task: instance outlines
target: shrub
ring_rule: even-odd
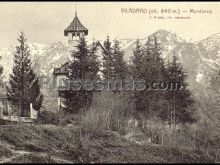
[[[127,122],[128,117],[132,114],[133,110],[133,103],[126,94],[122,93],[105,92],[101,92],[95,94],[92,105],[91,106],[85,113],[80,124],[82,128],[86,130],[91,131],[109,130],[118,131],[122,133],[126,130]]]
[[[60,123],[60,118],[59,114],[51,111],[41,111],[38,113],[38,117],[37,122],[40,124],[55,124],[55,125]]]

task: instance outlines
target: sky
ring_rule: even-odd
[[[97,40],[104,40],[108,34],[112,38],[144,38],[156,31],[160,29],[165,29],[177,33],[180,37],[188,39],[190,38],[194,41],[203,39],[213,34],[220,32],[220,2],[214,2],[210,3],[206,2],[76,2],[76,6],[74,2],[0,2],[0,48],[11,46],[17,42],[16,39],[22,30],[27,36],[29,42],[33,42],[43,44],[48,44],[54,42],[68,40],[64,36],[64,29],[70,24],[74,17],[75,13],[75,7],[77,10],[77,14],[81,22],[89,31],[88,39],[92,39],[93,37]],[[150,19],[150,16],[162,16],[166,18],[169,16],[175,17],[176,16],[182,16],[186,17],[190,16],[190,19]],[[161,13],[163,9],[171,9],[172,12],[175,10],[187,11],[187,13],[181,13],[180,15],[172,13]],[[189,13],[190,9],[212,11],[212,13]],[[131,10],[140,9],[143,11],[147,11],[147,13],[133,12],[135,13],[122,13],[122,9],[127,11]],[[153,14],[148,13],[151,9],[156,9],[159,13]]]

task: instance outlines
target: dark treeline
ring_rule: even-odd
[[[75,60],[70,64],[70,79],[95,79],[100,78],[99,71],[102,73],[102,79],[107,80],[111,79],[116,80],[118,79],[123,80],[127,78],[136,79],[141,79],[148,83],[157,82],[178,82],[184,85],[184,89],[180,90],[150,90],[146,89],[139,91],[123,91],[122,93],[130,98],[134,103],[135,110],[133,112],[134,117],[140,121],[143,118],[148,118],[157,117],[165,121],[176,124],[177,123],[190,123],[196,121],[193,115],[194,111],[193,104],[194,102],[191,96],[186,79],[187,75],[184,71],[181,63],[178,63],[178,59],[174,54],[172,59],[169,63],[165,65],[164,61],[161,57],[161,49],[156,37],[151,38],[149,37],[147,42],[142,44],[137,40],[132,54],[131,55],[130,63],[127,63],[124,58],[124,52],[121,50],[119,41],[115,39],[112,43],[108,36],[103,44],[102,59],[103,63],[99,63],[96,50],[95,43],[89,49],[84,38],[80,40],[76,50],[71,53]],[[65,106],[64,110],[70,113],[76,113],[83,109],[83,110],[87,110],[92,103],[94,91],[89,91],[83,90],[77,91],[69,89],[71,90],[59,92],[59,95],[63,98]]]
[[[173,54],[172,60],[166,65],[161,57],[161,49],[156,37],[151,38],[149,37],[146,43],[141,44],[139,40],[136,41],[133,52],[130,56],[130,63],[126,62],[124,56],[124,52],[120,46],[120,42],[116,39],[111,42],[109,37],[103,42],[103,48],[101,53],[102,57],[102,62],[99,61],[97,51],[98,47],[96,42],[93,42],[91,46],[88,46],[84,38],[79,39],[77,47],[71,54],[74,60],[70,62],[69,70],[70,70],[68,78],[72,80],[78,79],[85,80],[85,79],[94,80],[100,79],[105,80],[123,80],[127,79],[140,80],[144,80],[147,87],[154,82],[178,82],[185,86],[183,90],[149,90],[146,87],[144,90],[122,91],[115,90],[114,93],[117,94],[126,95],[134,105],[134,111],[132,111],[132,115],[138,120],[140,125],[142,125],[142,119],[149,119],[153,117],[157,117],[164,121],[166,121],[170,124],[183,123],[190,123],[196,121],[193,114],[195,109],[193,105],[194,102],[192,98],[186,82],[187,74],[185,73],[181,63],[178,63],[178,58]],[[43,97],[40,92],[40,88],[38,83],[38,79],[31,66],[30,51],[23,33],[22,32],[18,39],[19,43],[14,54],[14,66],[12,74],[10,76],[9,85],[7,89],[7,96],[10,102],[20,110],[21,116],[28,116],[30,103],[33,103],[34,108],[37,110],[41,109]],[[59,95],[62,99],[64,103],[63,111],[69,114],[76,114],[82,111],[86,112],[93,102],[94,90],[89,90],[81,89],[77,91],[70,88],[69,90],[59,91]]]

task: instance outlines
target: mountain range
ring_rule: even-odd
[[[215,34],[208,37],[202,40],[195,42],[190,42],[178,36],[177,34],[161,29],[150,35],[151,36],[156,36],[162,50],[162,57],[166,62],[170,60],[174,54],[179,57],[179,59],[188,75],[188,81],[191,88],[196,88],[200,86],[205,87],[209,86],[209,80],[213,73],[220,68],[220,33]],[[36,73],[46,75],[51,75],[54,67],[59,67],[63,64],[68,61],[68,55],[69,55],[67,42],[59,41],[46,45],[35,43],[29,43],[30,50],[31,54],[31,58],[34,69]],[[13,57],[14,45],[8,48],[4,48],[0,49],[0,55],[2,58],[0,62],[4,69],[3,74],[6,80],[7,80],[12,68],[13,64]],[[120,39],[120,47],[124,50],[125,56],[125,60],[129,61],[130,57],[135,46],[136,39]],[[143,44],[147,41],[148,37],[139,40]],[[88,41],[89,44],[93,41]],[[100,41],[101,43],[104,41]]]

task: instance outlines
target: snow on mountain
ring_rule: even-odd
[[[13,65],[13,57],[12,52],[14,51],[13,47],[8,47],[10,48],[4,48],[0,49],[0,57],[1,55],[0,65],[3,66],[3,77],[4,79],[8,79],[10,72],[11,74],[11,69]]]
[[[159,44],[161,44],[162,53],[162,57],[166,60],[168,59],[166,58],[172,57],[173,52],[172,52],[174,48],[178,47],[178,45],[186,42],[181,38],[177,36],[177,34],[164,30],[159,30],[154,33],[148,36],[151,38],[156,37]],[[135,47],[135,41],[137,40],[133,40],[133,43],[126,47],[124,47],[125,53],[125,59],[128,61],[132,53],[132,51]],[[141,44],[143,45],[147,42],[148,38],[149,37],[147,37],[143,39],[139,39]]]
[[[211,35],[211,36],[207,38],[197,42],[196,44],[201,53],[201,58],[200,65],[198,68],[199,72],[203,73],[203,77],[202,81],[206,83],[205,87],[209,85],[209,81],[213,74],[219,69],[220,69],[220,33],[216,33],[218,34]],[[201,81],[200,82],[201,84]],[[204,83],[203,84],[204,86]]]
[[[199,72],[196,77],[196,81],[198,82],[202,82],[201,81],[204,75],[202,74],[204,73]]]
[[[198,45],[203,46],[206,50],[207,51],[211,51],[218,52],[218,51],[220,47],[219,42],[220,44],[220,33],[216,33],[218,34],[214,34],[209,37],[198,42],[197,43]],[[215,55],[214,53],[213,55]]]
[[[13,64],[14,58],[13,51],[14,53],[15,49],[16,45],[15,45],[8,48],[4,48],[0,49],[0,56],[3,58],[0,61],[0,65],[4,66],[3,67],[3,76],[6,81],[9,77],[9,75],[12,71]],[[43,55],[43,53],[45,50],[46,45],[44,45],[36,43],[28,43],[29,49],[30,47],[30,51],[32,62],[32,64],[35,65],[35,62],[36,64],[38,58]]]
[[[174,53],[178,56],[180,61],[188,74],[188,79],[191,86],[195,87],[199,84],[207,86],[212,73],[220,67],[220,33],[212,35],[209,37],[200,41],[192,43],[185,40],[180,37],[176,34],[165,30],[159,30],[154,33],[148,36],[151,37],[157,36],[156,37],[161,46],[162,58],[167,62],[171,60]],[[63,64],[68,61],[69,54],[67,41],[64,42],[60,41],[45,45],[34,43],[29,43],[31,55],[32,62],[34,69],[38,74],[42,74],[51,75],[54,67],[59,67]],[[13,53],[14,47],[0,49],[0,55],[2,59],[0,63],[4,68],[4,72],[3,73],[6,78],[7,79],[13,65]],[[119,39],[120,47],[124,50],[125,54],[125,58],[128,62],[135,46],[136,39],[131,39]],[[140,39],[141,44],[145,44],[148,38],[147,36],[146,38]],[[86,43],[91,44],[92,42],[91,40]],[[104,41],[99,41],[102,43]]]
[[[136,39],[126,38],[124,39],[120,39],[119,42],[121,48],[123,48],[123,49],[128,47],[135,42]]]
[[[156,36],[159,44],[160,42],[162,57],[166,63],[171,60],[174,53],[179,59],[188,74],[188,81],[194,89],[198,84],[198,83],[204,86],[208,86],[210,78],[212,75],[212,73],[220,67],[220,33],[211,36],[205,39],[198,42],[193,43],[185,40],[180,37],[176,34],[165,30],[159,30],[149,36],[150,38]],[[125,55],[125,59],[128,61],[132,53],[132,51],[135,47],[135,42],[128,47],[124,47]],[[142,44],[146,43],[148,37],[144,38],[145,39],[140,39],[140,43]]]

